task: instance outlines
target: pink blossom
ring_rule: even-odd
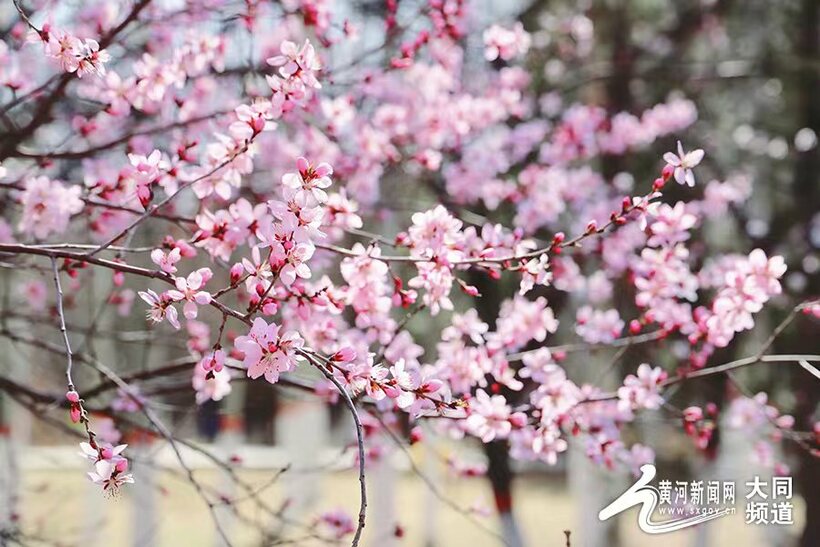
[[[299,81],[304,86],[317,89],[321,88],[321,84],[317,81],[316,75],[322,68],[313,46],[307,39],[300,49],[294,42],[286,40],[280,46],[281,54],[267,59],[268,64],[275,67],[279,67],[278,73],[282,78]]]
[[[166,318],[171,325],[176,329],[180,328],[177,311],[172,305],[174,301],[167,292],[160,295],[149,289],[145,291],[139,291],[138,294],[150,307],[147,313],[147,318],[156,323],[162,322]]]
[[[739,397],[733,400],[727,412],[727,418],[726,422],[728,426],[735,429],[752,430],[766,427],[778,416],[778,412],[776,408],[768,404],[768,397],[766,393],[761,392],[752,397]]]
[[[342,188],[338,193],[333,193],[329,195],[328,200],[325,204],[325,214],[323,220],[326,226],[343,230],[358,229],[362,228],[363,224],[362,220],[358,213],[358,205],[352,200],[348,198],[345,189]],[[337,230],[336,234],[340,233]]]
[[[176,273],[177,269],[175,265],[181,260],[181,252],[179,248],[174,248],[166,253],[161,249],[154,249],[151,253],[151,260],[163,271],[170,274]]]
[[[153,150],[150,155],[146,156],[132,153],[128,155],[132,169],[131,173],[137,187],[137,196],[143,206],[146,207],[153,197],[152,185],[158,182],[163,174],[169,167],[168,162],[163,160],[160,150]]]
[[[466,420],[465,424],[469,432],[478,437],[484,442],[489,442],[495,439],[504,439],[509,435],[512,429],[512,422],[513,414],[504,397],[500,395],[489,395],[483,390],[478,390],[475,397],[470,404],[470,413]]]
[[[442,309],[447,310],[453,310],[453,303],[449,296],[453,284],[454,278],[452,271],[448,266],[431,262],[422,262],[417,264],[418,275],[410,280],[407,284],[411,287],[424,290],[423,297],[424,304],[429,308],[432,315],[437,315]]]
[[[129,389],[118,388],[117,392],[117,396],[111,403],[111,408],[118,412],[123,412],[134,413],[139,411],[146,405],[146,399],[141,393],[139,387],[129,387]]]
[[[416,395],[414,391],[419,388],[420,380],[418,373],[414,370],[407,370],[404,359],[399,359],[389,370],[392,377],[390,381],[385,383],[382,388],[387,396],[395,400],[399,408],[409,408],[416,400]]]
[[[369,354],[365,363],[357,364],[350,363],[345,366],[342,380],[346,381],[350,386],[354,393],[359,393],[364,392],[375,401],[382,401],[389,391],[394,399],[401,394],[400,388],[392,386],[387,379],[389,370],[380,364],[374,364],[374,354]]]
[[[618,311],[614,309],[606,310],[594,310],[588,306],[584,306],[578,310],[576,317],[576,333],[580,336],[587,342],[592,344],[605,343],[610,343],[621,335],[625,324],[621,319]]]
[[[286,173],[282,178],[282,182],[285,187],[285,195],[289,198],[294,196],[298,198],[302,197],[311,196],[317,203],[324,204],[328,199],[328,194],[323,190],[331,185],[330,175],[334,172],[332,168],[329,164],[323,162],[315,166],[311,165],[304,157],[298,157],[297,162],[298,173]]]
[[[25,188],[20,197],[23,209],[19,225],[19,229],[39,239],[44,239],[52,233],[62,233],[66,231],[71,216],[80,212],[83,208],[83,203],[80,198],[81,188],[75,185],[67,187],[57,180],[52,180],[45,176],[27,178],[24,183]]]
[[[331,356],[331,360],[341,363],[347,363],[355,360],[357,355],[355,350],[351,347],[343,347]]]
[[[462,222],[452,217],[445,207],[440,205],[433,209],[423,212],[413,213],[412,218],[413,225],[408,231],[414,254],[422,255],[430,252],[434,255],[441,253],[445,248],[454,246],[459,240]]]
[[[223,370],[226,356],[224,350],[218,349],[207,354],[199,361],[199,365],[204,371],[209,372],[209,371],[220,372]]]
[[[93,446],[87,442],[82,442],[79,444],[81,451],[81,456],[95,463],[101,460],[106,460],[115,462],[124,459],[120,454],[127,448],[127,444],[123,444],[115,446],[111,446],[105,444]]]
[[[737,332],[750,329],[754,324],[753,317],[771,297],[780,293],[782,289],[779,280],[786,271],[786,266],[782,257],[778,256],[768,258],[762,250],[756,249],[747,257],[736,260],[735,265],[724,274],[724,284],[718,292],[710,311],[700,322],[701,328],[705,331],[709,341],[719,347],[725,347]]]
[[[278,381],[280,373],[293,370],[297,366],[296,352],[302,348],[304,341],[298,333],[291,331],[280,334],[280,327],[273,323],[269,324],[260,318],[256,318],[253,322],[250,332],[246,335],[238,337],[235,341],[235,347],[245,355],[243,363],[247,370],[248,377],[255,379],[263,375],[268,382],[274,383]]]
[[[109,492],[114,492],[124,484],[134,483],[133,476],[126,472],[128,463],[124,460],[120,460],[116,463],[108,460],[103,459],[96,462],[94,466],[94,471],[88,473],[89,478],[96,484],[101,485],[104,491]]]
[[[81,79],[84,74],[95,74],[99,76],[105,76],[106,72],[105,63],[109,62],[111,58],[107,51],[99,49],[99,43],[95,40],[91,39],[87,39],[78,44],[78,49],[77,74]]]
[[[682,185],[685,184],[694,188],[695,180],[693,170],[702,160],[704,156],[704,151],[699,149],[689,152],[685,152],[679,140],[677,146],[677,155],[671,152],[667,152],[663,157],[666,162],[674,168],[674,176],[677,182]]]
[[[507,61],[519,56],[526,54],[529,49],[531,41],[530,35],[525,31],[521,22],[516,22],[510,31],[498,25],[493,25],[485,31],[483,36],[485,47],[485,57],[489,62],[499,58]]]
[[[549,256],[543,253],[540,257],[530,259],[524,265],[522,271],[522,277],[520,285],[519,294],[523,295],[529,292],[536,284],[541,285],[548,286],[552,279],[552,273],[548,271],[549,265]]]
[[[196,365],[192,379],[192,386],[196,393],[195,397],[197,404],[202,404],[208,400],[219,401],[230,393],[232,388],[230,384],[231,376],[229,371],[222,368],[222,366],[214,366],[207,368],[208,360],[207,356]],[[215,353],[222,353],[221,350]],[[222,359],[224,362],[224,352]]]
[[[97,440],[111,445],[116,445],[122,437],[122,433],[117,428],[113,419],[103,416],[94,416],[93,421],[93,430],[95,431]]]
[[[229,132],[237,140],[248,142],[263,131],[273,129],[276,123],[267,123],[275,117],[270,101],[264,100],[255,100],[252,105],[241,105],[235,109],[237,120],[229,126]]]
[[[323,528],[327,528],[330,534],[337,540],[341,540],[346,536],[352,534],[356,529],[353,519],[343,510],[337,509],[332,511],[328,511],[322,514],[319,518],[319,522]]]
[[[650,226],[651,235],[648,241],[648,245],[653,246],[672,246],[677,243],[686,241],[690,238],[689,230],[695,226],[697,222],[696,216],[686,211],[686,205],[682,202],[677,202],[674,207],[665,204],[661,204],[653,215],[657,218]]]
[[[660,385],[666,378],[666,372],[659,367],[653,368],[649,365],[644,363],[638,367],[637,376],[629,374],[625,379],[623,386],[618,389],[619,408],[644,409],[658,409],[664,401],[660,394]]]
[[[623,456],[624,462],[634,477],[640,476],[641,472],[640,470],[642,466],[648,463],[654,463],[655,459],[655,452],[650,447],[636,443],[628,451],[624,451]]]
[[[557,429],[546,427],[541,427],[535,430],[535,434],[532,439],[532,443],[531,447],[534,454],[541,460],[550,465],[556,465],[558,454],[562,453],[568,448],[568,444],[565,439],[561,438],[560,433]]]
[[[40,280],[30,280],[24,283],[23,283],[19,290],[20,294],[24,297],[27,304],[35,311],[43,311],[47,308],[48,290],[44,282]]]
[[[193,272],[186,278],[180,277],[176,277],[174,281],[177,290],[170,290],[165,293],[174,301],[187,301],[183,308],[185,317],[189,319],[196,319],[199,305],[208,305],[211,301],[211,295],[206,291],[200,290],[211,276],[211,272],[209,268],[203,268]]]
[[[311,277],[311,271],[307,264],[315,251],[315,246],[309,239],[308,232],[300,226],[297,219],[291,215],[287,215],[279,222],[261,228],[262,242],[259,247],[271,247],[270,263],[274,272],[278,272],[280,281],[287,286],[292,285],[297,277],[306,279]]]
[[[514,299],[504,301],[501,306],[496,331],[487,335],[488,345],[494,349],[506,348],[513,351],[522,347],[531,340],[542,342],[546,339],[547,335],[556,331],[558,327],[558,322],[551,308],[547,305],[547,301],[543,296],[532,301],[528,300],[517,294]]]
[[[78,56],[81,43],[77,38],[61,31],[54,29],[49,32],[49,37],[45,44],[45,51],[48,56],[55,59],[59,62],[62,69],[66,72],[73,72],[77,71],[79,64]]]

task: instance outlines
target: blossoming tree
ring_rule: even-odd
[[[796,322],[817,322],[820,301],[784,293],[785,259],[750,245],[741,252],[719,252],[704,237],[705,228],[748,198],[752,188],[740,175],[712,181],[699,174],[711,150],[686,143],[698,113],[694,103],[679,94],[643,108],[618,111],[585,101],[564,104],[560,94],[540,92],[525,64],[532,50],[545,47],[519,21],[477,26],[467,0],[385,1],[382,11],[360,26],[355,16],[319,0],[266,2],[221,0],[89,2],[82,5],[9,0],[9,28],[0,41],[0,196],[0,254],[5,272],[2,337],[53,354],[54,368],[64,371],[65,390],[58,395],[2,369],[0,391],[51,420],[56,403],[76,425],[91,480],[107,492],[132,484],[128,447],[117,443],[120,430],[144,430],[174,445],[182,443],[151,403],[168,384],[189,394],[190,405],[224,400],[237,382],[263,382],[307,391],[350,412],[361,491],[354,518],[338,512],[320,516],[328,536],[358,544],[367,521],[367,466],[380,452],[436,435],[499,447],[505,458],[555,465],[573,441],[600,467],[635,471],[654,458],[653,448],[622,436],[645,411],[659,411],[675,419],[697,450],[708,451],[722,416],[755,438],[758,459],[782,472],[774,445],[789,442],[816,457],[820,425],[804,430],[764,392],[751,393],[734,374],[748,367],[799,367],[806,383],[819,381],[818,354],[770,352],[778,337]],[[104,316],[146,316],[152,333],[185,339],[172,361],[156,362],[138,372],[98,359],[92,347]],[[754,351],[737,359],[722,359],[770,303],[791,310]],[[735,397],[725,405],[679,388],[719,376],[734,384]],[[613,357],[597,383],[578,379],[572,364],[608,347]],[[629,154],[651,161],[654,177],[634,177],[619,167]],[[571,57],[591,46],[575,22]],[[212,513],[217,496],[187,474]],[[510,508],[502,486],[495,485],[499,510]]]

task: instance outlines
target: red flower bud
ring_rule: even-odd
[[[480,296],[480,294],[478,290],[475,286],[467,285],[462,285],[462,290],[467,294],[474,297]]]
[[[423,432],[421,428],[417,426],[412,428],[410,432],[409,441],[410,439],[410,444],[415,444],[423,440]]]
[[[125,458],[118,460],[115,465],[115,470],[119,473],[123,473],[127,471],[128,469],[128,462]]]
[[[238,283],[244,271],[244,269],[241,263],[235,263],[230,269],[230,284],[234,285]]]

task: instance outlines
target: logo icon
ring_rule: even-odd
[[[599,512],[598,519],[604,521],[636,505],[640,506],[638,517],[638,525],[643,532],[650,534],[660,534],[672,532],[719,518],[734,513],[733,509],[727,508],[695,513],[682,518],[675,518],[659,521],[653,521],[653,516],[660,501],[660,491],[649,483],[655,478],[656,468],[651,464],[645,464],[640,469],[642,474],[636,482],[620,496]]]

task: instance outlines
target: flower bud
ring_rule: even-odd
[[[656,178],[653,183],[653,190],[656,191],[660,191],[665,185],[666,181],[662,178]]]
[[[462,288],[465,293],[471,296],[475,297],[480,296],[480,294],[478,290],[475,286],[464,284],[466,285],[462,285]]]
[[[254,135],[261,133],[264,129],[265,125],[265,120],[261,117],[255,117],[250,121],[250,125]]]
[[[396,236],[394,242],[397,246],[402,246],[407,245],[410,243],[408,234],[404,232],[399,232]]]
[[[241,263],[235,263],[230,269],[230,282],[232,286],[238,283],[244,271],[244,269]]]
[[[513,427],[517,428],[521,428],[525,426],[527,422],[527,415],[523,412],[515,412],[510,416],[509,421]]]
[[[409,439],[411,445],[419,442],[423,440],[423,432],[420,427],[416,426],[416,427],[412,428],[410,432]]]

